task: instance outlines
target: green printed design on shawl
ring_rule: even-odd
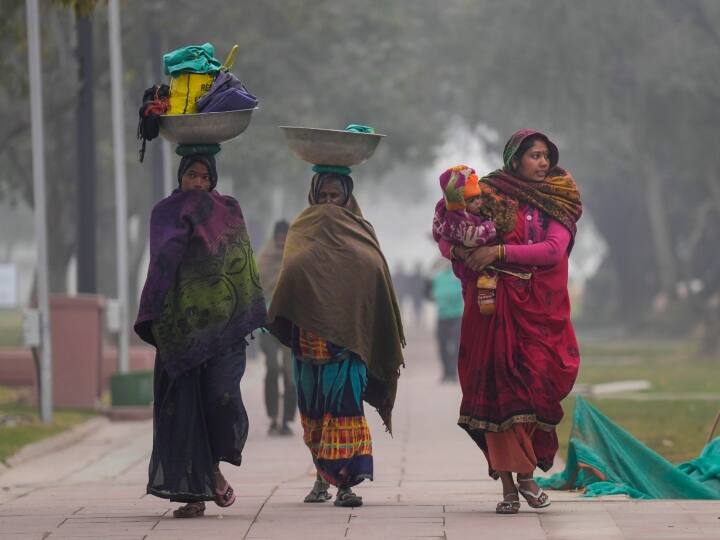
[[[255,303],[264,301],[259,274],[247,234],[240,234],[233,238],[225,238],[218,247],[217,252],[212,254],[199,250],[188,256],[178,270],[176,281],[166,296],[161,317],[153,324],[153,334],[162,356],[173,356],[190,349],[201,342],[216,339],[226,333],[237,316],[250,310]]]

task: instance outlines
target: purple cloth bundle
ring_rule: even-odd
[[[256,107],[258,103],[257,98],[247,90],[247,88],[231,73],[224,71],[219,71],[210,90],[199,99],[196,104],[199,112],[223,112],[228,111],[252,109]]]

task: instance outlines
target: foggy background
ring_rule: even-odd
[[[720,110],[720,2],[695,0],[399,1],[250,0],[203,2],[147,0],[121,3],[125,96],[130,255],[130,314],[134,314],[146,269],[148,222],[151,207],[163,196],[160,140],[150,141],[144,164],[138,163],[135,130],[143,89],[168,80],[162,73],[162,53],[184,45],[212,42],[221,61],[236,42],[240,47],[233,71],[261,101],[248,130],[219,153],[220,190],[238,197],[258,252],[277,218],[291,219],[305,207],[311,167],[289,154],[277,125],[297,125],[341,129],[350,122],[370,125],[386,136],[372,160],[353,169],[357,196],[366,217],[374,224],[391,269],[430,269],[439,254],[429,238],[433,208],[440,195],[436,177],[447,167],[463,161],[483,174],[500,166],[503,143],[517,128],[530,127],[547,133],[560,147],[560,164],[572,172],[582,192],[585,209],[572,259],[571,289],[576,320],[583,327],[621,329],[622,333],[696,337],[701,351],[717,352],[720,335],[720,152],[716,149]],[[114,199],[106,4],[98,2],[92,18],[92,70],[86,78],[79,72],[78,31],[73,10],[55,1],[41,2],[51,292],[89,291],[78,280],[78,203],[76,185],[81,164],[94,154],[94,255],[95,291],[112,298],[116,293]],[[0,0],[0,240],[0,262],[14,262],[19,269],[20,304],[30,300],[34,263],[29,105],[24,1]],[[84,80],[94,88],[94,103],[81,105],[78,96]],[[77,127],[88,123],[95,129],[91,137]],[[173,177],[180,158],[173,156]]]

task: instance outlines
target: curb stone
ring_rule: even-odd
[[[5,465],[0,463],[0,475],[9,468],[14,467],[45,455],[49,453],[63,449],[87,437],[105,425],[109,423],[109,419],[102,417],[97,417],[86,421],[58,434],[34,443],[25,446],[16,453],[5,460]]]

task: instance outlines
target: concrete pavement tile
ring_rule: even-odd
[[[144,540],[204,540],[209,538],[216,539],[234,539],[232,540],[243,538],[244,531],[230,531],[226,530],[211,536],[207,536],[201,533],[193,531],[184,532],[180,531],[152,531],[142,538]]]
[[[674,502],[676,505],[684,510],[703,511],[710,511],[720,515],[720,512],[718,512],[718,501],[699,501],[701,500],[694,501],[678,500]]]
[[[590,530],[580,530],[569,534],[549,534],[546,536],[547,540],[629,540],[628,538],[620,533],[617,535],[611,535],[606,532],[602,532],[597,533]]]
[[[145,537],[149,530],[136,530],[130,529],[126,530],[120,529],[115,530],[111,529],[71,529],[67,530],[59,529],[50,533],[47,537],[51,539],[60,538],[66,538],[101,539],[110,538],[114,540],[125,539],[135,539],[140,540]]]
[[[585,532],[591,533],[594,535],[598,535],[610,537],[622,536],[622,529],[611,523],[606,523],[601,525],[594,523],[587,523],[580,521],[572,523],[563,522],[561,523],[548,523],[543,521],[541,524],[542,529],[546,532],[548,536],[559,536],[574,535],[579,536]]]
[[[703,532],[696,526],[689,527],[680,525],[676,526],[659,526],[651,524],[639,525],[630,527],[624,526],[619,527],[624,536],[635,539],[672,539],[697,539],[704,538]]]
[[[546,540],[546,534],[535,518],[521,515],[498,515],[493,513],[484,515],[448,517],[446,521],[445,532],[449,540],[469,538],[477,538],[482,535],[491,538],[516,538],[526,540]]]
[[[0,518],[0,532],[5,533],[40,533],[46,531],[50,531],[56,528],[66,520],[61,516],[36,516],[31,517],[25,516],[8,516]]]
[[[322,527],[312,526],[306,526],[300,523],[286,524],[268,524],[254,523],[250,529],[247,538],[260,539],[258,538],[279,539],[296,539],[300,540],[317,538],[318,539],[329,539],[336,540],[345,538],[348,525],[332,524]]]
[[[443,537],[445,530],[442,525],[415,524],[395,523],[379,523],[364,525],[358,525],[351,523],[348,530],[347,537],[354,538],[365,538],[371,535],[387,538],[403,538],[423,536],[436,537]]]

